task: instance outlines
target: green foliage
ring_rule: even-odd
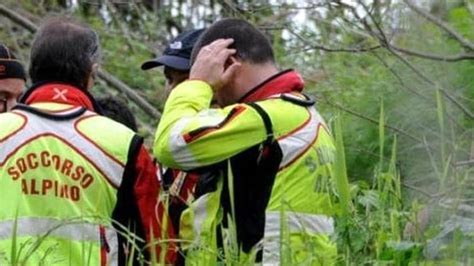
[[[474,19],[471,12],[467,6],[463,6],[461,7],[453,8],[449,13],[449,20],[452,26],[457,30],[466,38],[471,40],[474,39],[474,29],[472,26],[474,23]]]
[[[142,71],[139,65],[162,51],[167,39],[181,28],[207,25],[217,17],[227,15],[244,17],[257,24],[270,36],[277,60],[282,68],[294,68],[301,72],[307,82],[306,91],[317,99],[317,108],[329,122],[337,115],[333,130],[337,143],[336,189],[341,208],[337,218],[337,239],[340,264],[434,265],[467,263],[472,262],[472,249],[463,249],[465,240],[470,238],[459,229],[455,230],[449,243],[444,243],[438,258],[427,258],[423,251],[442,231],[446,220],[461,213],[457,208],[474,195],[472,164],[458,165],[462,161],[472,160],[472,153],[474,121],[460,110],[458,103],[474,113],[474,60],[450,62],[439,60],[429,60],[384,48],[384,44],[367,27],[377,30],[375,22],[379,22],[392,44],[416,51],[442,56],[473,52],[465,48],[445,30],[416,13],[400,1],[364,1],[373,12],[374,22],[359,2],[356,7],[360,20],[339,2],[349,1],[305,1],[291,4],[282,0],[256,2],[246,1],[235,5],[211,1],[204,12],[184,12],[192,3],[185,1],[162,1],[159,10],[151,10],[137,1],[114,5],[117,10],[108,17],[96,6],[80,1],[79,8],[64,9],[55,1],[7,1],[5,5],[30,13],[35,23],[52,13],[66,13],[89,24],[99,33],[103,50],[103,68],[128,84],[160,110],[163,106],[166,96],[163,90],[165,82],[160,70]],[[469,41],[474,43],[474,18],[471,1],[428,1],[424,3],[412,1],[433,13]],[[32,35],[1,17],[5,26],[0,32],[0,38],[26,61]],[[227,266],[249,261],[244,259],[235,242],[235,227],[223,233],[230,239],[220,256]],[[145,126],[153,129],[157,122],[130,102],[131,107]],[[97,95],[110,94],[124,96],[102,83],[98,83],[92,92]],[[25,251],[13,241],[14,251],[9,255],[14,265]],[[445,210],[436,205],[443,199],[455,199],[451,209]],[[286,241],[282,238],[282,264],[291,264],[292,259],[284,249]],[[435,209],[429,213],[430,222],[423,226],[422,215],[426,209]],[[303,21],[299,20],[300,10],[306,10],[307,18]],[[363,52],[356,49],[373,47],[378,45],[383,47]],[[157,240],[164,248],[170,240]],[[405,235],[411,225],[415,228],[411,234]],[[153,134],[140,130],[151,139]],[[281,236],[285,235],[284,225]],[[458,102],[453,102],[447,94]]]

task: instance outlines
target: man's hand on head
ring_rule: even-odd
[[[226,63],[231,56],[236,53],[236,49],[230,49],[227,47],[233,43],[233,39],[218,39],[210,44],[202,47],[198,54],[190,72],[190,79],[202,80],[209,84],[216,92],[230,80],[240,66],[240,63],[235,60],[232,60],[230,66],[225,67]]]

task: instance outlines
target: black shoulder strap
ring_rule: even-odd
[[[70,113],[62,114],[55,114],[46,112],[28,105],[22,104],[21,103],[14,106],[12,110],[19,110],[27,112],[45,118],[55,120],[59,120],[59,121],[72,119],[80,116],[86,112],[87,110],[86,108],[82,107],[75,111]]]
[[[117,198],[115,207],[112,213],[112,220],[114,221],[112,224],[117,231],[118,242],[119,246],[119,265],[126,265],[126,262],[132,260],[134,265],[138,265],[139,255],[132,252],[129,248],[133,240],[133,242],[139,250],[144,250],[143,255],[147,261],[151,256],[146,248],[146,243],[138,239],[146,239],[145,232],[142,226],[142,220],[139,212],[139,208],[136,197],[134,192],[135,184],[137,180],[136,164],[138,159],[139,153],[143,143],[143,138],[137,135],[134,135],[130,143],[127,157],[127,161],[120,186],[117,191]],[[129,258],[129,254],[133,254],[133,258]],[[127,235],[133,236],[130,239]]]
[[[290,93],[284,93],[280,95],[281,99],[295,104],[298,105],[306,107],[311,106],[315,104],[315,101],[309,96],[303,93],[300,94],[304,96],[304,99],[301,99],[303,98],[297,96]]]
[[[272,142],[274,138],[273,128],[271,120],[269,116],[265,110],[262,107],[255,103],[247,103],[247,105],[248,105],[255,109],[262,119],[263,120],[267,135],[267,139],[265,141],[267,144]]]

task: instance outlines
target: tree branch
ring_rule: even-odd
[[[147,101],[131,88],[119,79],[113,75],[103,70],[99,70],[97,75],[112,87],[122,92],[126,95],[138,106],[146,113],[153,118],[158,119],[161,117],[161,113],[157,110]],[[8,18],[14,22],[22,26],[26,29],[32,33],[36,32],[38,28],[34,23],[23,17],[17,13],[0,4],[0,14]]]
[[[436,103],[432,101],[424,95],[420,93],[414,89],[410,87],[405,83],[400,75],[392,68],[375,52],[373,52],[374,56],[379,59],[385,67],[389,69],[394,76],[396,77],[400,84],[400,85],[421,98],[427,102],[428,104],[433,105],[436,107]],[[459,126],[458,121],[457,123],[456,118],[447,111],[446,111],[448,118],[454,123]]]
[[[311,43],[306,39],[288,26],[284,28],[287,30],[293,35],[303,42],[305,46],[309,46],[303,50],[301,51],[306,51],[315,49],[330,52],[347,52],[351,53],[366,52],[372,51],[377,49],[382,48],[382,45],[377,45],[370,47],[366,47],[344,48],[334,48],[321,45],[316,45]]]
[[[36,32],[37,28],[37,27],[34,23],[23,17],[19,14],[11,10],[4,6],[5,5],[0,4],[0,14],[2,14],[6,17],[13,21],[22,26],[30,32],[32,33]]]
[[[384,59],[375,52],[371,53],[392,73],[396,78],[399,82],[401,86],[405,88],[409,91],[423,99],[428,102],[430,102],[430,101],[426,96],[406,85],[401,76],[391,67],[388,64]]]
[[[351,53],[368,52],[376,50],[382,47],[381,45],[376,45],[371,47],[349,48],[333,48],[320,45],[313,45],[310,47],[305,49],[304,51],[312,50],[314,49],[321,50],[329,52],[346,52]]]
[[[120,31],[121,31],[121,35],[123,35],[126,41],[128,47],[131,51],[133,53],[135,52],[134,48],[132,44],[132,41],[128,27],[122,22],[119,11],[117,9],[114,5],[115,4],[119,4],[116,2],[112,3],[108,0],[105,0],[105,4],[108,9],[110,10],[110,14],[112,18],[118,26]]]
[[[358,1],[359,4],[364,7],[365,10],[377,29],[378,33],[375,32],[365,19],[360,18],[357,13],[354,7],[346,4],[342,5],[346,8],[350,9],[355,17],[363,24],[368,32],[380,42],[383,46],[388,47],[388,46],[394,50],[410,55],[432,60],[437,60],[449,62],[454,62],[464,60],[474,60],[474,53],[460,53],[456,55],[439,55],[420,51],[416,51],[411,49],[399,47],[393,44],[389,41],[380,25],[375,19],[369,9],[362,1]],[[436,17],[432,17],[442,23]]]
[[[455,163],[455,164],[457,167],[471,165],[471,164],[474,165],[474,160],[468,160],[466,161],[460,161]]]
[[[474,114],[465,106],[460,102],[453,96],[449,94],[446,90],[440,87],[439,84],[431,80],[424,74],[412,64],[395,51],[389,46],[387,46],[388,50],[391,52],[398,58],[406,65],[411,69],[426,82],[438,88],[444,96],[468,116],[469,118],[474,119]]]
[[[430,79],[423,73],[406,59],[396,52],[387,40],[385,33],[377,20],[373,16],[369,10],[367,6],[366,6],[359,0],[359,3],[363,6],[371,20],[375,24],[379,34],[374,33],[371,28],[366,21],[362,21],[368,28],[369,32],[371,32],[375,38],[378,38],[381,45],[385,47],[394,55],[398,58],[411,69],[420,77],[429,84],[439,89],[445,97],[449,100],[462,111],[471,119],[474,119],[474,115],[468,108],[458,101],[455,97],[451,95],[436,82],[435,82]],[[355,12],[355,10],[352,11]],[[354,14],[357,15],[357,13]]]
[[[425,196],[429,198],[433,198],[434,196],[431,194],[425,191],[424,190],[414,186],[410,185],[406,183],[402,182],[402,186],[403,186],[407,188],[420,193]]]
[[[374,124],[379,124],[379,121],[377,120],[347,108],[339,104],[335,103],[332,102],[324,98],[319,98],[321,99],[327,104],[334,107],[351,114],[355,116],[366,120]],[[390,130],[394,131],[411,139],[414,141],[421,143],[423,142],[421,139],[408,133],[401,129],[392,126],[385,123],[384,127]]]
[[[432,60],[436,60],[449,62],[453,62],[465,60],[474,60],[474,53],[462,53],[455,55],[440,55],[418,51],[413,50],[405,48],[398,47],[392,44],[387,44],[393,49],[406,54]]]
[[[408,5],[411,9],[431,22],[444,30],[450,35],[454,38],[464,47],[469,50],[474,51],[474,43],[471,42],[463,37],[463,36],[448,25],[438,18],[427,12],[423,10],[417,6],[409,0],[403,0],[404,3]]]

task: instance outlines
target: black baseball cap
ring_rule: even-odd
[[[6,46],[0,43],[0,79],[14,78],[26,80],[26,76],[25,71],[22,64],[17,60]]]
[[[168,44],[162,55],[154,59],[145,62],[141,65],[142,70],[147,70],[156,67],[164,65],[178,70],[187,71],[191,68],[190,64],[190,60],[191,54],[193,47],[198,39],[205,29],[199,29],[193,30],[186,31],[180,34]]]

